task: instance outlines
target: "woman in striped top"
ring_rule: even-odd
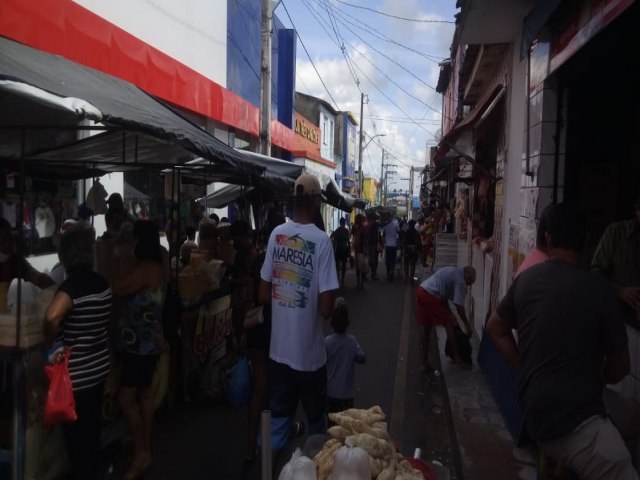
[[[56,338],[71,350],[69,368],[76,404],[77,422],[63,426],[67,450],[73,471],[73,479],[87,479],[100,478],[97,462],[100,445],[101,419],[104,381],[110,370],[108,343],[108,328],[111,312],[111,289],[103,277],[92,271],[94,232],[92,228],[78,227],[64,233],[61,239],[59,257],[67,274],[67,279],[62,283],[46,311],[44,325],[46,342],[50,346]]]

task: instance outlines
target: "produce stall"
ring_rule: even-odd
[[[333,475],[339,478],[369,478],[373,480],[436,480],[435,475],[428,466],[418,458],[406,457],[399,453],[388,432],[385,414],[378,405],[365,410],[352,408],[341,412],[329,414],[329,420],[334,424],[328,430],[327,435],[320,435],[309,437],[303,453],[315,462],[317,480],[326,480]]]

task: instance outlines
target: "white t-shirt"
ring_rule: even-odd
[[[339,287],[332,245],[328,235],[313,224],[301,224],[291,221],[276,227],[270,237],[261,274],[262,280],[272,283],[272,328],[270,348],[270,358],[300,371],[314,371],[325,365],[326,359],[323,330],[323,318],[318,309],[319,294]]]
[[[384,243],[385,247],[397,247],[398,243],[398,236],[400,229],[398,224],[395,220],[388,223],[383,228],[385,238]]]

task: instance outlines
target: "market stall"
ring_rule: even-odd
[[[236,152],[144,92],[125,82],[65,60],[5,39],[0,39],[0,138],[3,175],[2,193],[15,195],[16,211],[15,230],[18,236],[18,255],[26,256],[25,225],[28,209],[23,209],[36,181],[74,181],[101,176],[111,172],[144,172],[156,174],[169,167],[174,174],[180,168],[214,172],[232,179],[258,177],[264,173],[265,168],[255,167]],[[55,477],[64,466],[64,453],[60,453],[61,442],[58,428],[48,429],[42,426],[42,414],[47,385],[43,373],[45,357],[41,334],[42,307],[25,301],[23,284],[19,283],[14,310],[6,313],[0,322],[0,358],[8,387],[3,389],[2,402],[0,472],[8,472],[9,464],[13,479]],[[118,410],[115,396],[118,386],[118,367],[114,368],[108,380],[103,405],[105,425],[103,442],[118,436]],[[114,275],[113,265],[123,272],[126,261],[111,262],[120,246],[106,243],[99,247],[96,268],[107,277]],[[164,356],[157,370],[153,386],[160,396],[169,388],[166,381],[171,360]],[[210,297],[204,323],[214,316]],[[207,165],[192,166],[187,163],[200,156]],[[224,298],[224,292],[211,291],[206,293]],[[214,357],[222,351],[213,341]],[[207,327],[203,327],[204,334],[197,338],[207,337]]]
[[[287,199],[294,180],[301,172],[300,167],[283,161],[232,149],[178,114],[169,107],[129,83],[47,53],[0,38],[0,158],[2,165],[0,193],[12,195],[16,205],[15,228],[19,257],[26,257],[28,244],[25,240],[25,220],[31,209],[23,208],[39,182],[70,182],[96,178],[112,172],[138,172],[165,177],[165,197],[169,197],[171,229],[180,231],[180,192],[184,185],[206,185],[216,180],[239,186],[241,195],[251,191],[253,206],[264,209],[266,202]],[[46,356],[41,335],[42,308],[46,301],[24,302],[25,288],[19,281],[14,309],[0,319],[0,359],[10,387],[1,398],[0,473],[9,463],[13,479],[20,480],[26,477],[54,478],[64,467],[59,430],[42,426],[42,414],[47,385],[42,372]],[[189,264],[181,267],[177,261],[171,264],[172,291],[179,291],[180,317],[171,327],[181,329],[182,336],[163,357],[155,374],[154,386],[159,404],[172,387],[182,386],[180,396],[189,399],[200,396],[207,387],[201,382],[227,353],[231,314],[229,293],[220,282],[225,268],[233,262],[233,248],[228,234],[221,230],[200,236],[199,250],[192,253]],[[96,269],[110,281],[127,271],[131,246],[117,241],[106,240],[96,246]],[[113,369],[106,386],[103,404],[103,444],[112,441],[124,430],[115,398],[119,383],[117,362],[113,354]],[[340,208],[351,210],[352,204],[333,184],[326,198]],[[79,194],[86,202],[87,192],[82,181]],[[141,201],[147,192],[135,189]],[[56,221],[54,232],[59,233],[61,218]]]

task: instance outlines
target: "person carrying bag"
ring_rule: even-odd
[[[76,405],[68,366],[71,350],[62,347],[53,355],[57,363],[45,365],[44,369],[46,375],[49,380],[49,384],[43,420],[46,427],[50,427],[60,423],[73,422],[77,421]]]

